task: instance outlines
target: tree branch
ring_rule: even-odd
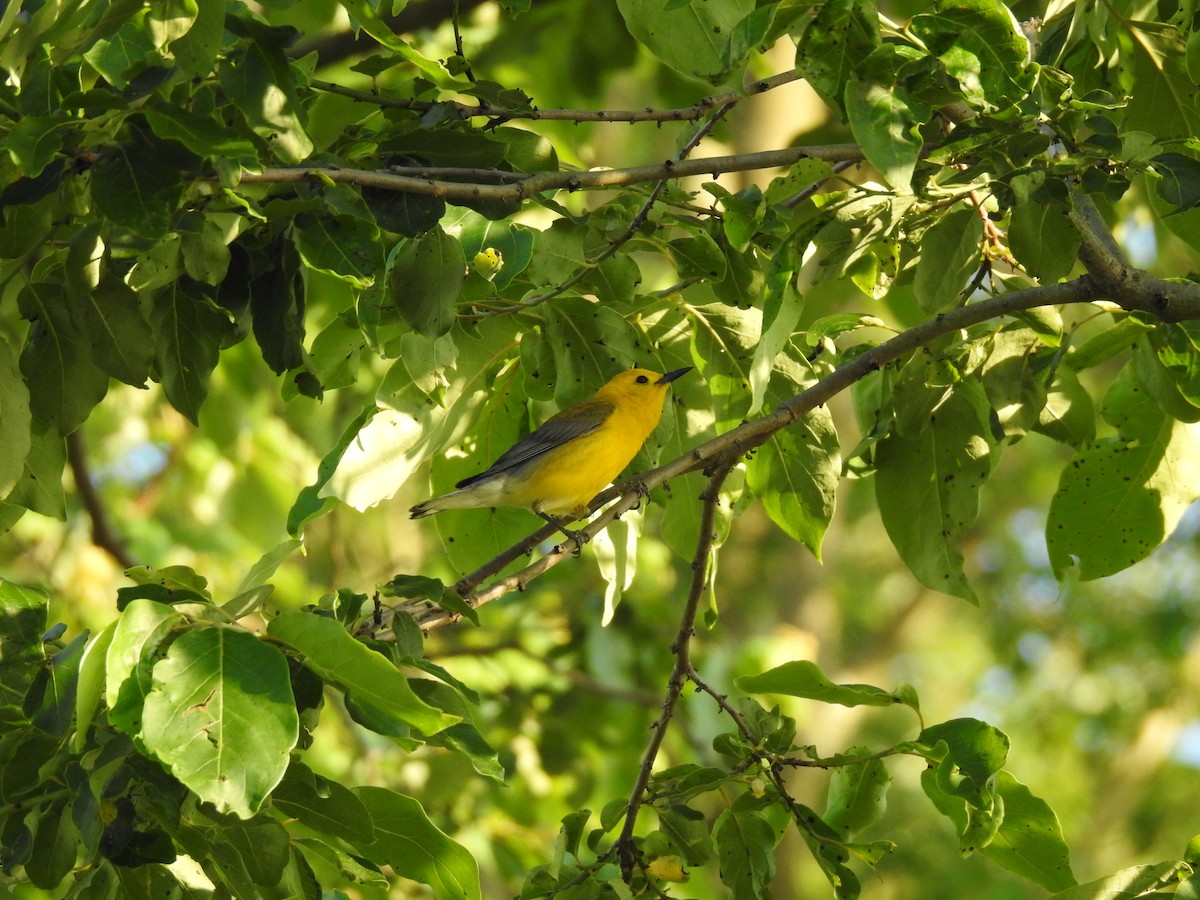
[[[66,437],[67,458],[78,494],[92,522],[92,543],[106,551],[124,570],[139,565],[129,551],[124,539],[114,526],[108,514],[107,509],[91,477],[82,432],[79,428]]]
[[[256,172],[242,171],[239,184],[296,183],[313,179],[391,190],[457,201],[517,202],[551,191],[563,190],[608,189],[669,179],[763,169],[789,166],[802,159],[811,158],[829,161],[859,161],[864,158],[861,148],[853,143],[818,146],[787,148],[726,156],[681,160],[634,167],[580,171],[551,171],[523,174],[513,184],[493,184],[434,179],[379,171],[329,167],[268,167]],[[442,173],[454,172],[443,168]]]
[[[309,82],[314,89],[343,96],[378,106],[426,112],[436,108],[453,110],[459,119],[486,118],[499,121],[520,120],[550,120],[575,122],[656,123],[697,120],[712,111],[798,80],[801,76],[796,71],[787,71],[750,83],[740,90],[705,97],[690,106],[674,108],[613,109],[521,108],[501,107],[482,101],[471,103],[447,100],[429,101],[384,96],[375,92],[358,90],[330,82],[315,80]]]
[[[614,255],[639,232],[670,181],[667,176],[657,182],[649,195],[622,233],[610,241],[607,247],[593,259],[589,260],[572,275],[558,284],[521,301],[513,307],[488,313],[492,315],[508,314],[516,309],[526,309],[559,295],[584,279],[588,273]],[[727,113],[734,108],[736,101],[729,100],[717,108],[676,154],[675,164],[682,162]]]
[[[732,464],[726,464],[713,473],[702,496],[703,505],[695,552],[691,565],[693,573],[686,602],[672,650],[675,660],[660,716],[651,727],[651,736],[643,756],[627,806],[622,831],[616,843],[623,877],[628,883],[636,861],[636,848],[632,839],[636,821],[653,768],[689,674],[694,671],[690,654],[690,642],[695,633],[695,621],[708,579],[709,564],[716,536],[715,528],[716,512],[720,502],[720,490],[732,468]]]
[[[589,540],[638,503],[649,491],[687,472],[730,464],[812,410],[829,402],[832,398],[871,373],[939,337],[985,321],[1036,307],[1088,303],[1106,298],[1090,275],[1072,281],[1013,292],[942,313],[868,350],[844,364],[806,390],[781,404],[772,412],[706,442],[666,464],[601,493],[590,505],[593,512],[617,497],[617,501],[580,530]],[[459,582],[455,587],[473,609],[517,590],[524,590],[529,583],[570,556],[579,546],[570,539],[522,569],[480,588],[479,584],[554,532],[544,528]],[[423,629],[431,629],[457,621],[462,616],[418,602],[397,605],[394,612],[413,615]],[[1125,308],[1152,312],[1153,298],[1145,298]],[[1191,285],[1199,292],[1190,308],[1190,318],[1200,318],[1200,285]]]

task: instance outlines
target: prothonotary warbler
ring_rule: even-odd
[[[589,516],[588,503],[628,465],[660,421],[669,384],[690,370],[690,366],[662,374],[638,368],[620,373],[598,390],[593,397],[559,412],[503,453],[487,470],[456,483],[456,490],[411,507],[411,518],[416,519],[447,509],[504,506],[527,507],[574,538],[579,534],[564,529],[566,523]]]

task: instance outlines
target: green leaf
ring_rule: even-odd
[[[71,291],[71,302],[81,327],[89,337],[93,362],[108,375],[135,387],[144,387],[149,376],[154,356],[154,343],[151,329],[141,313],[138,295],[121,282],[105,278],[95,289],[84,292]]]
[[[1140,381],[1168,413],[1187,421],[1200,420],[1200,334],[1193,323],[1162,323],[1134,346],[1134,365]]]
[[[920,582],[926,586],[977,603],[977,598],[963,572],[963,557],[955,546],[975,521],[978,514],[980,490],[995,465],[995,449],[990,445],[986,404],[977,384],[965,383],[953,391],[931,416],[929,426],[917,437],[909,438],[893,433],[878,443],[876,450],[876,497],[886,530],[902,559]]]
[[[176,40],[184,36],[194,26],[198,13],[198,5],[196,0],[166,0],[148,10],[144,22],[144,28],[150,36],[154,46],[160,50],[165,50]]]
[[[832,416],[826,408],[820,407],[808,413],[791,427],[777,432],[754,452],[746,467],[747,488],[761,500],[767,515],[790,536],[805,545],[819,562],[821,558],[821,543],[834,512],[841,467],[840,447]],[[773,403],[787,399],[799,392],[800,368],[791,360],[780,358],[768,397]]]
[[[156,374],[171,405],[194,423],[198,423],[199,410],[207,396],[209,378],[218,361],[220,348],[231,329],[228,319],[205,300],[190,294],[177,285],[173,285],[154,295],[150,316],[150,324],[154,333]]]
[[[246,818],[254,815],[283,776],[298,735],[298,720],[285,657],[279,650],[250,633],[227,626],[193,628],[175,640],[153,670],[153,686],[145,699],[141,737],[148,751],[169,767],[174,775],[203,800],[214,804],[218,810]]]
[[[495,750],[487,742],[475,726],[464,722],[452,725],[437,734],[430,737],[429,743],[461,754],[467,758],[476,772],[497,782],[504,783],[505,770]]]
[[[1134,348],[1152,326],[1136,318],[1127,316],[1121,318],[1107,327],[1078,347],[1071,347],[1064,363],[1076,373],[1098,365],[1120,353]]]
[[[420,238],[407,244],[397,256],[389,275],[389,284],[393,300],[406,322],[423,335],[434,337],[448,333],[454,323],[456,302],[466,274],[466,260],[459,242],[439,228],[435,228]]]
[[[297,550],[303,546],[303,542],[295,539],[289,539],[281,542],[267,552],[252,566],[235,591],[235,595],[254,589],[265,584],[274,574],[280,565]]]
[[[69,301],[61,285],[34,281],[26,286],[19,298],[22,315],[33,322],[20,358],[20,368],[30,389],[30,405],[33,415],[60,434],[67,435],[82,423],[107,392],[109,378],[93,363],[90,336],[79,327],[72,315]]]
[[[131,142],[105,148],[90,174],[91,195],[103,217],[148,239],[155,239],[167,233],[184,188],[179,169],[171,164],[171,156],[165,153],[161,142],[141,128],[133,128]]]
[[[416,800],[385,788],[364,786],[353,791],[366,807],[374,827],[375,838],[370,844],[360,843],[355,846],[360,854],[378,865],[389,865],[399,876],[429,885],[438,900],[474,900],[481,897],[478,867],[470,853],[434,826]]]
[[[842,109],[847,85],[862,63],[881,43],[878,14],[874,0],[829,0],[820,5],[817,15],[804,32],[797,44],[796,67],[828,104],[835,109]]]
[[[832,829],[810,808],[803,804],[794,803],[793,812],[801,836],[833,889],[836,900],[857,900],[861,892],[861,886],[857,877],[847,864],[850,860],[851,846],[843,846],[836,832]]]
[[[1064,840],[1058,818],[1047,803],[1034,795],[1007,771],[997,773],[997,790],[1003,799],[1004,815],[996,836],[982,850],[985,856],[1012,872],[1049,890],[1061,891],[1075,885],[1076,881],[1071,871],[1069,849]]]
[[[290,535],[299,536],[307,523],[327,511],[335,501],[324,493],[329,481],[337,471],[339,462],[365,425],[372,419],[378,410],[374,404],[369,404],[347,426],[338,441],[322,459],[319,463],[315,482],[303,488],[288,513],[287,530]]]
[[[1095,407],[1090,395],[1080,382],[1073,369],[1062,365],[1057,371],[1047,393],[1045,403],[1033,430],[1073,447],[1079,450],[1096,439],[1096,416]]]
[[[25,864],[25,873],[33,885],[47,890],[54,889],[70,872],[74,866],[79,843],[79,836],[65,803],[60,802],[43,810],[37,820],[29,859]]]
[[[729,38],[737,24],[755,8],[752,0],[728,0],[722,3],[711,3],[706,0],[682,0],[676,3],[665,4],[659,0],[618,0],[618,7],[633,37],[652,52],[659,60],[681,74],[714,82],[722,80],[728,73],[726,67],[729,63],[727,52]]]
[[[799,321],[803,308],[803,299],[793,283],[795,259],[790,241],[772,257],[765,274],[765,291],[761,305],[762,311],[761,334],[753,350],[750,369],[751,402],[748,414],[755,414],[761,409],[772,374]],[[808,374],[795,365],[785,370],[796,384],[802,383]]]
[[[106,658],[106,698],[110,723],[132,737],[141,732],[144,700],[152,685],[151,669],[157,649],[177,629],[183,626],[185,619],[169,605],[138,597],[127,604],[118,620]]]
[[[186,274],[193,279],[210,285],[219,286],[228,274],[231,261],[231,253],[228,244],[233,235],[227,225],[210,216],[205,216],[201,222],[198,230],[191,230],[183,233],[180,249],[180,254]]]
[[[553,358],[553,371],[541,375],[553,379],[555,400],[561,409],[586,398],[619,371],[637,365],[639,361],[638,349],[640,334],[625,317],[608,306],[582,298],[558,298],[547,310],[547,319],[544,334]]]
[[[849,707],[860,706],[890,706],[907,702],[898,695],[871,685],[861,684],[834,684],[815,663],[805,660],[796,660],[781,665],[758,675],[735,677],[735,685],[741,690],[751,693],[775,693],[805,698]]]
[[[416,237],[435,227],[446,212],[446,203],[441,198],[371,187],[363,187],[362,196],[368,205],[379,228],[408,237]]]
[[[313,152],[313,144],[305,129],[303,107],[299,99],[292,71],[284,52],[285,30],[260,28],[256,29],[256,40],[230,53],[220,61],[218,68],[222,88],[256,134],[266,142],[274,154],[287,164],[298,164]]]
[[[436,85],[451,90],[462,87],[461,83],[456,82],[449,76],[446,67],[425,57],[396,35],[390,26],[380,18],[374,7],[366,0],[344,0],[343,4],[356,26],[363,29],[382,45],[398,55],[413,66]]]
[[[1195,86],[1187,70],[1186,30],[1166,22],[1140,21],[1129,30],[1128,53],[1122,52],[1122,61],[1132,69],[1130,98],[1126,107],[1125,129],[1150,132],[1161,139],[1190,137],[1200,133],[1200,107],[1197,103]]]
[[[358,288],[366,288],[374,284],[383,269],[384,259],[378,230],[371,222],[349,215],[332,215],[325,213],[321,215],[300,214],[293,219],[293,239],[301,259],[309,267],[331,275]]]
[[[1011,217],[1008,236],[1010,248],[1017,259],[1028,272],[1044,284],[1056,282],[1068,275],[1075,263],[1082,241],[1079,231],[1070,219],[1066,201],[1040,194],[1041,172],[1035,175],[1021,175],[1014,178],[1011,185],[1017,199]]]
[[[882,759],[871,759],[862,763],[840,766],[835,769],[829,783],[827,803],[823,818],[827,825],[840,835],[847,842],[880,819],[886,808],[886,795],[891,782],[891,774]],[[870,755],[869,748],[849,748],[844,755]]]
[[[363,353],[367,346],[367,342],[358,326],[357,318],[353,309],[348,309],[338,315],[314,338],[310,350],[310,363],[313,373],[326,391],[353,385],[357,379]]]
[[[211,2],[196,2],[196,18],[186,33],[172,42],[170,49],[182,72],[191,77],[206,77],[210,72],[223,43],[224,35],[225,0],[211,0]]]
[[[983,225],[978,211],[972,208],[957,208],[951,210],[926,231],[921,242],[921,255],[916,268],[913,289],[918,302],[926,313],[935,313],[957,304],[969,280],[980,265],[982,251]]]
[[[135,598],[146,598],[165,604],[172,604],[181,602],[211,604],[213,599],[207,588],[207,579],[188,566],[176,565],[157,568],[143,565],[127,569],[125,575],[137,586],[118,589],[118,608],[123,609]]]
[[[1200,162],[1192,157],[1177,153],[1165,153],[1154,157],[1152,161],[1153,168],[1161,176],[1155,185],[1157,193],[1164,201],[1182,211],[1186,211],[1200,204]]]
[[[587,264],[583,247],[587,229],[564,219],[558,219],[551,227],[541,231],[532,231],[534,241],[530,263],[523,275],[536,287],[558,285],[575,275],[578,270]]]
[[[285,777],[272,793],[272,805],[285,815],[296,818],[309,827],[341,838],[353,844],[374,840],[374,832],[371,817],[364,803],[348,788],[337,782],[315,774],[305,765],[297,760],[293,760]]]
[[[268,632],[271,636],[292,646],[304,655],[306,664],[322,678],[341,687],[350,697],[427,734],[433,734],[459,721],[458,717],[449,715],[424,703],[416,696],[405,677],[390,660],[355,639],[335,620],[306,612],[293,611],[284,613],[269,622]]]
[[[143,63],[152,57],[155,48],[143,25],[146,11],[139,11],[126,19],[110,37],[100,37],[83,55],[88,63],[114,87],[124,89]]]
[[[73,720],[78,681],[78,671],[88,635],[86,631],[77,636],[66,646],[54,653],[50,660],[50,665],[39,672],[25,698],[24,711],[35,726],[59,738],[65,736]]]
[[[87,733],[106,685],[107,655],[115,634],[117,622],[113,621],[90,639],[85,648],[80,662],[74,714],[76,731],[73,743],[74,752],[82,753],[86,743]]]
[[[945,742],[947,752],[941,763],[957,768],[965,780],[954,789],[954,795],[962,797],[973,803],[979,803],[984,796],[991,792],[992,777],[1001,770],[1008,756],[1010,741],[1005,733],[985,722],[971,718],[957,718],[925,728],[916,739],[919,743],[930,746]]]
[[[853,78],[845,85],[845,110],[853,135],[862,148],[868,162],[879,170],[897,191],[910,191],[913,174],[923,145],[920,128],[932,112],[928,106],[919,102],[901,86],[876,81]]]
[[[700,232],[693,235],[673,240],[666,246],[675,263],[677,271],[681,279],[695,277],[719,281],[725,278],[727,271],[727,261],[724,253],[714,240],[706,232]]]
[[[1038,422],[1047,399],[1042,370],[1046,360],[1036,355],[1043,345],[1030,328],[1010,327],[996,333],[991,340],[991,351],[982,368],[982,381],[989,401],[1006,438],[1019,439]]]
[[[230,822],[221,826],[213,846],[220,871],[229,881],[239,888],[238,896],[252,896],[259,893],[254,887],[275,887],[282,879],[289,860],[289,835],[282,823],[263,814],[247,822]],[[229,877],[232,870],[237,870],[237,883]]]
[[[1120,407],[1109,414],[1137,424],[1117,437],[1105,438],[1079,452],[1063,471],[1049,510],[1045,533],[1052,567],[1059,576],[1077,562],[1082,579],[1089,580],[1114,574],[1147,557],[1172,531],[1189,504],[1200,494],[1200,465],[1189,426],[1166,414],[1142,392],[1134,395],[1133,405]]]
[[[33,422],[30,406],[30,392],[21,376],[20,368],[7,340],[0,336],[0,497],[6,497],[20,479],[25,469],[25,462],[31,446],[30,430]]]
[[[1159,863],[1126,868],[1104,877],[1054,894],[1049,900],[1133,900],[1137,898],[1167,897],[1173,894],[1159,892],[1168,891],[1191,873],[1192,868],[1182,861],[1167,861]]]
[[[188,109],[162,102],[153,102],[145,108],[146,121],[154,133],[162,139],[178,141],[200,157],[218,156],[231,158],[242,157],[256,158],[257,151],[253,143],[210,116],[201,115]]]
[[[480,251],[493,250],[500,255],[502,266],[491,280],[498,290],[502,290],[527,269],[531,262],[535,243],[535,231],[514,224],[494,222],[474,213],[465,213],[459,223],[457,235],[465,258],[472,261]]]
[[[1005,6],[992,0],[939,0],[929,12],[915,16],[909,27],[945,65],[948,72],[956,78],[965,97],[972,105],[1002,109],[1013,105],[1026,96],[1034,82],[1034,70],[1029,63],[1029,44],[1012,12]]]
[[[739,900],[750,900],[769,897],[768,887],[775,871],[774,847],[778,837],[772,825],[757,812],[728,808],[719,815],[713,827],[713,835],[720,867],[721,880]]]
[[[46,116],[27,116],[18,119],[12,126],[5,141],[6,149],[22,174],[30,178],[38,176],[54,159],[62,147],[62,139],[57,130],[57,126],[64,123],[61,118]]]

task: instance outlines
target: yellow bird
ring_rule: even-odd
[[[417,519],[448,509],[506,506],[527,507],[574,538],[579,536],[563,528],[565,523],[589,516],[588,503],[628,465],[660,421],[669,384],[692,369],[686,366],[663,375],[639,368],[620,373],[598,390],[594,396],[559,412],[503,453],[487,470],[456,483],[457,490],[423,502],[411,508],[411,518]]]

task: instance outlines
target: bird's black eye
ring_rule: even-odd
[[[637,375],[636,382],[640,384],[644,384],[648,383],[649,379],[646,375]]]

